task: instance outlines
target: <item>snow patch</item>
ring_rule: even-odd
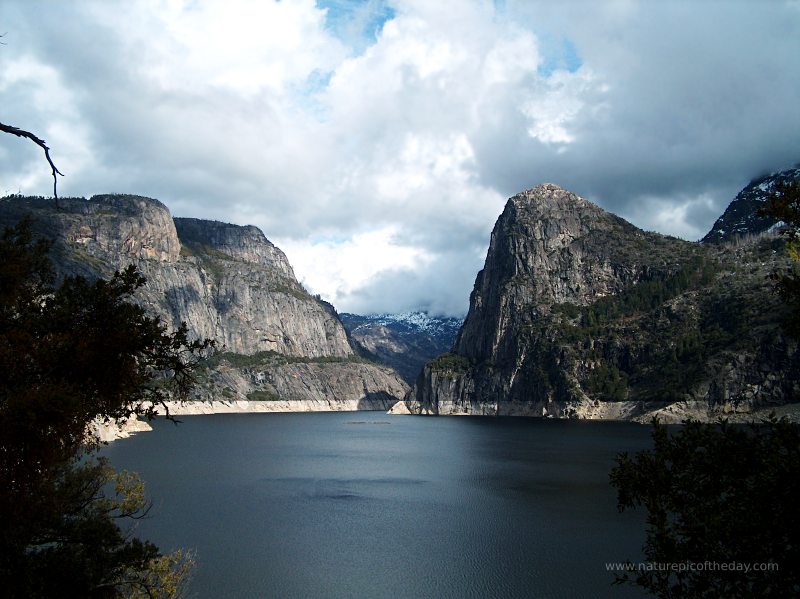
[[[777,232],[781,229],[787,226],[785,222],[783,221],[778,221],[769,228],[768,231],[770,233]]]
[[[432,317],[427,312],[421,311],[410,311],[406,312],[393,314],[388,313],[365,315],[369,322],[363,324],[358,327],[377,324],[383,326],[391,326],[404,325],[411,328],[428,333],[435,333],[445,328],[457,328],[463,323],[463,319],[452,317]]]

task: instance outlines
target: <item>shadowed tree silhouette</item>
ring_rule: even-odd
[[[717,424],[687,422],[678,431],[671,431],[664,425],[654,421],[654,448],[631,456],[621,453],[610,476],[612,485],[618,489],[618,509],[646,508],[648,526],[644,554],[647,561],[618,577],[618,582],[633,582],[663,599],[702,598],[800,597],[800,513],[797,509],[797,498],[800,494],[800,425],[772,418],[764,423],[745,427],[722,422]]]
[[[192,383],[192,369],[213,347],[210,341],[189,341],[185,325],[170,334],[159,320],[129,300],[145,281],[132,266],[107,281],[68,277],[56,286],[48,257],[49,242],[32,239],[30,223],[25,221],[0,236],[0,389],[0,551],[0,584],[6,597],[62,597],[177,596],[190,564],[184,553],[162,555],[155,545],[132,537],[118,525],[147,513],[142,483],[132,474],[116,472],[93,454],[98,445],[86,432],[95,418],[118,421],[134,415],[152,417],[158,404],[187,390]]]

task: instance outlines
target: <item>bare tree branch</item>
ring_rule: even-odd
[[[52,174],[54,182],[54,196],[56,200],[58,199],[57,192],[57,175],[65,176],[57,168],[54,164],[49,153],[50,148],[46,144],[44,140],[29,132],[16,127],[0,123],[0,131],[2,131],[16,136],[29,139],[42,148],[45,154],[45,156],[52,170]]]

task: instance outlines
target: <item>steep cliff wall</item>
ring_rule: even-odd
[[[520,414],[561,417],[644,418],[656,411],[707,417],[726,411],[744,411],[792,400],[800,390],[800,354],[797,343],[783,336],[778,323],[786,308],[772,292],[766,274],[785,259],[778,240],[767,236],[749,246],[709,247],[642,231],[558,186],[546,184],[513,197],[508,202],[493,231],[484,269],[477,276],[468,314],[452,352],[427,364],[399,412],[448,414]]]
[[[643,231],[582,198],[551,184],[546,184],[511,197],[494,227],[484,269],[478,273],[470,301],[470,310],[456,341],[456,352],[475,361],[483,361],[498,353],[506,341],[514,349],[520,324],[549,311],[553,303],[587,304],[598,298],[618,293],[655,268],[669,268],[670,254],[683,244],[679,241]],[[643,250],[651,247],[656,251],[652,253]]]
[[[256,228],[194,219],[172,218],[167,208],[159,201],[137,196],[104,195],[85,200],[81,198],[61,198],[57,208],[51,199],[13,197],[0,200],[0,225],[12,224],[27,216],[33,218],[35,231],[54,240],[53,258],[60,275],[106,276],[133,263],[148,281],[135,298],[172,328],[185,321],[194,337],[215,339],[221,349],[232,354],[249,355],[264,352],[305,359],[326,358],[341,360],[340,368],[356,374],[347,382],[355,393],[364,395],[376,365],[346,363],[355,357],[342,324],[332,307],[311,297],[298,282],[285,255]],[[293,379],[298,390],[307,384],[325,389],[329,373],[314,369],[306,373],[307,380]],[[397,374],[381,372],[379,378],[390,393],[400,396]],[[288,382],[283,393],[292,395],[294,387]]]

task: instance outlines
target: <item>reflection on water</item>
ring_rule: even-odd
[[[179,427],[157,421],[155,431],[113,444],[106,452],[117,467],[140,471],[156,507],[137,532],[167,550],[186,546],[197,550],[199,564],[191,591],[198,597],[437,597],[639,597],[635,589],[613,587],[604,563],[639,558],[644,535],[643,513],[617,513],[614,490],[608,485],[608,472],[618,451],[635,451],[650,445],[649,427],[625,423],[467,417],[436,418],[330,413],[322,414],[253,414],[186,417]]]

